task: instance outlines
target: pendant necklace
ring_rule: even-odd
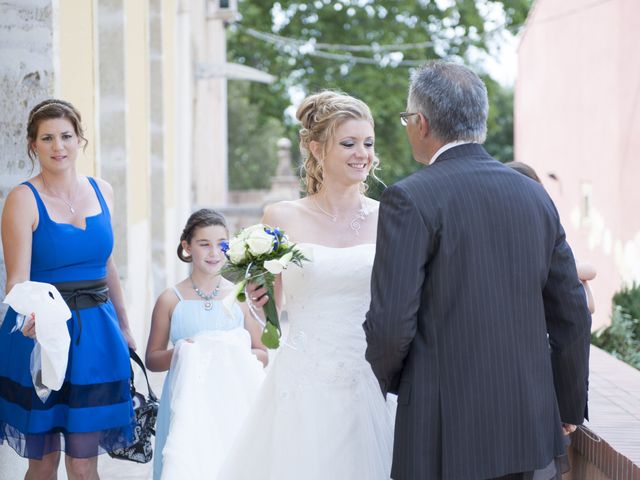
[[[208,295],[201,291],[195,284],[193,280],[191,275],[189,276],[192,286],[192,287],[197,295],[203,300],[204,304],[204,309],[209,312],[213,308],[213,304],[212,300],[219,294],[220,286],[220,281],[212,292]]]
[[[41,173],[41,178],[44,186],[52,195],[61,200],[62,200],[72,214],[75,214],[75,210],[72,203],[66,200],[60,195],[54,192],[50,189],[46,183],[44,176]],[[77,192],[77,188],[76,187],[76,191],[73,196],[75,197],[75,193]]]
[[[360,209],[356,213],[350,222],[350,227],[354,232],[356,236],[359,236],[359,232],[361,227],[361,221],[364,221],[370,212],[365,203],[361,194],[360,199]],[[330,218],[333,223],[337,223],[338,215],[329,213],[320,206],[315,197],[313,197],[312,200],[317,209],[322,213]]]

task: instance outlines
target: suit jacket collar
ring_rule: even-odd
[[[468,143],[455,146],[445,151],[440,155],[436,159],[432,164],[452,159],[464,157],[477,156],[490,157],[482,145],[477,143]]]

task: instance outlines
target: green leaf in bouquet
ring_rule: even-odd
[[[270,349],[278,348],[281,331],[278,314],[274,297],[274,292],[272,280],[269,275],[265,275],[265,281],[269,299],[263,307],[266,322],[261,339],[266,347]]]
[[[277,349],[279,346],[280,332],[278,328],[273,324],[271,322],[267,321],[261,337],[262,342],[267,348],[272,349]]]
[[[230,281],[231,283],[236,284],[243,280],[245,276],[245,268],[231,264],[229,261],[228,263],[223,266],[221,270],[221,275],[226,279]]]

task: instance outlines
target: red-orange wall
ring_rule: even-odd
[[[625,282],[640,281],[640,52],[640,0],[613,0],[598,2],[591,0],[536,0],[520,43],[515,103],[515,158],[534,167],[557,205],[577,260],[594,264],[599,274],[592,284],[596,303],[594,328],[609,321],[611,296]],[[590,214],[586,216],[584,202],[590,189]],[[558,180],[550,178],[552,172]]]

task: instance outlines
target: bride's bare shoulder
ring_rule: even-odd
[[[264,210],[262,223],[270,225],[284,228],[288,225],[297,221],[305,214],[307,200],[305,198],[291,201],[283,201],[268,205]]]
[[[379,207],[379,201],[369,197],[365,197],[364,201],[366,206],[369,210],[377,210]]]

